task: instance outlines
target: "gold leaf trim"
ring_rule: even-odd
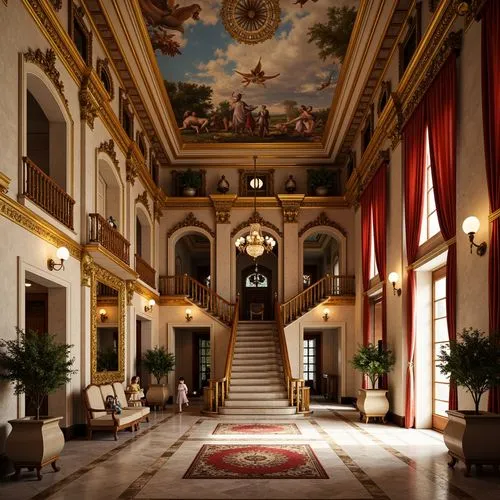
[[[196,227],[201,228],[205,230],[215,239],[216,234],[208,225],[203,222],[199,221],[191,211],[184,220],[174,225],[167,233],[168,238],[172,236],[176,231],[184,227]]]
[[[341,225],[336,222],[329,219],[325,212],[321,212],[319,216],[315,219],[304,226],[299,232],[298,236],[301,237],[305,232],[314,227],[323,226],[327,226],[332,227],[340,231],[343,236],[347,236],[347,232]]]

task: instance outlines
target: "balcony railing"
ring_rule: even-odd
[[[70,229],[74,229],[73,216],[73,210],[75,202],[55,181],[46,174],[33,162],[27,157],[23,157],[24,168],[23,169],[23,195],[27,197],[59,221]]]
[[[156,276],[156,272],[154,268],[153,268],[144,260],[138,255],[136,253],[135,258],[135,269],[138,274],[140,279],[153,288],[156,288],[155,278]]]
[[[354,276],[327,275],[285,303],[281,305],[281,315],[284,327],[329,297],[336,296],[355,296],[355,281]]]
[[[99,214],[93,213],[89,215],[89,241],[98,243],[100,244],[118,258],[128,265],[130,264],[129,251],[130,243],[115,229],[110,225],[106,219]]]

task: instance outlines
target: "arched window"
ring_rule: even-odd
[[[267,277],[266,276],[262,274],[257,272],[256,274],[255,272],[247,276],[245,283],[246,288],[266,288],[269,286]]]
[[[99,77],[104,87],[110,98],[110,99],[114,99],[114,89],[113,80],[109,68],[109,62],[107,58],[103,59],[98,58],[96,70]]]

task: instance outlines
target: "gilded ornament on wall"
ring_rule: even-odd
[[[262,42],[273,37],[280,23],[280,12],[279,0],[224,0],[222,4],[220,14],[224,27],[233,38],[239,42],[252,45]]]
[[[198,220],[194,214],[191,211],[184,220],[174,225],[167,233],[167,237],[171,236],[179,229],[186,227],[196,227],[201,228],[208,232],[214,239],[216,235],[214,231],[206,224]]]
[[[323,226],[327,226],[332,227],[338,230],[342,235],[347,236],[346,230],[340,225],[334,221],[330,220],[324,211],[317,218],[307,224],[300,230],[298,234],[299,238],[307,231],[312,227]]]

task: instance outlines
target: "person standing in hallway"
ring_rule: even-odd
[[[189,402],[187,397],[188,389],[188,388],[183,377],[180,377],[178,382],[177,395],[177,402],[179,406],[179,412],[182,412],[182,405],[185,403],[187,407],[188,405],[189,407]]]

